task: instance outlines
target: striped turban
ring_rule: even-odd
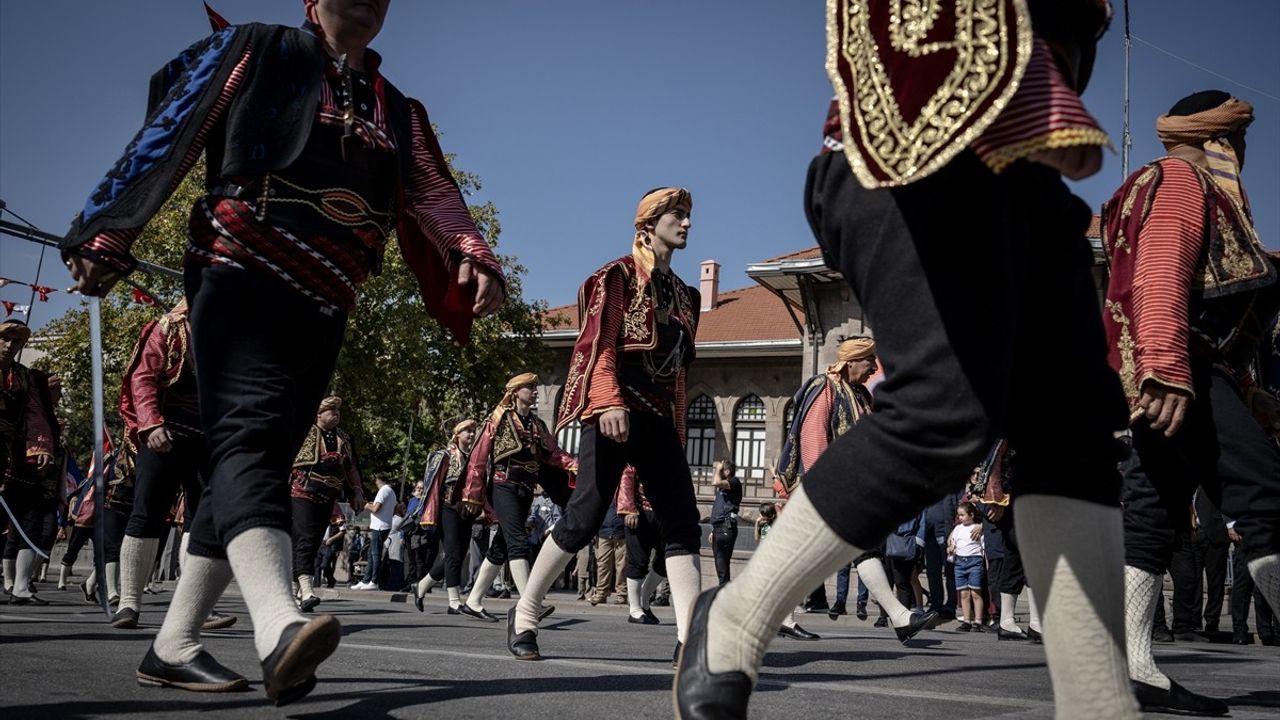
[[[654,223],[663,215],[681,207],[688,213],[692,208],[692,195],[686,188],[664,187],[649,191],[643,196],[638,205],[634,224],[636,231],[633,247],[633,254],[647,272],[652,270],[654,263],[653,252],[645,242],[648,234],[646,227]]]
[[[1157,136],[1168,151],[1180,146],[1195,146],[1203,149],[1210,174],[1221,188],[1241,203],[1245,202],[1239,179],[1240,163],[1234,148],[1225,138],[1248,127],[1254,119],[1253,105],[1221,91],[1204,91],[1187,97],[1175,104],[1168,114],[1160,116],[1156,122]]]
[[[504,395],[492,414],[491,419],[495,421],[500,418],[503,412],[514,407],[514,395],[520,389],[527,386],[536,386],[540,380],[537,374],[530,372],[526,372],[510,378],[506,384]]]
[[[837,362],[827,367],[827,372],[831,374],[839,374],[849,362],[869,359],[875,357],[875,343],[871,338],[859,337],[848,339],[841,343],[837,351]]]

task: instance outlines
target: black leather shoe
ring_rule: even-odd
[[[707,631],[709,612],[719,587],[704,591],[697,599],[691,615],[686,643],[682,648],[678,647],[678,668],[672,690],[675,717],[679,720],[746,720],[753,682],[745,672],[712,673],[708,668]]]
[[[514,606],[509,609],[507,616],[507,633],[508,649],[516,659],[534,661],[542,659],[538,648],[536,631],[526,631],[516,634],[515,623],[516,608]]]
[[[974,623],[972,627],[973,632],[980,633],[984,633],[988,631],[984,623]]]
[[[289,704],[303,697],[313,689],[316,683],[315,669],[337,649],[341,638],[340,622],[332,615],[321,615],[309,621],[292,625],[285,629],[272,653],[261,663],[264,686],[267,696],[277,707]]]
[[[317,596],[311,595],[301,601],[300,606],[300,611],[304,613],[311,613],[321,602]]]
[[[628,614],[628,622],[631,624],[654,625],[660,624],[657,618],[643,613],[640,617]]]
[[[847,614],[847,610],[844,604],[836,603],[838,604],[832,606],[828,611],[828,617],[833,621],[838,620],[839,616]]]
[[[462,613],[460,609],[452,606],[447,607],[447,615],[461,615]]]
[[[42,599],[37,595],[33,594],[29,597],[22,597],[11,594],[9,596],[9,604],[14,605],[22,605],[45,606],[49,605],[49,602]]]
[[[136,678],[139,685],[146,687],[174,687],[197,692],[226,692],[245,689],[249,684],[246,678],[223,666],[204,650],[191,662],[180,664],[167,664],[156,656],[153,644],[136,670]]]
[[[820,635],[805,630],[798,624],[793,627],[782,626],[779,630],[779,636],[797,640],[810,641],[820,640]]]
[[[884,616],[879,616],[874,624],[874,627],[881,628],[888,627],[889,623],[888,618]]]
[[[895,632],[900,642],[905,645],[907,641],[923,630],[932,627],[938,617],[937,611],[912,611],[910,621],[908,625],[900,628],[895,628]]]
[[[98,601],[96,591],[96,587],[91,587],[88,583],[87,579],[80,584],[80,586],[86,602],[96,604]]]
[[[1173,643],[1175,640],[1170,628],[1159,626],[1153,628],[1152,635],[1153,642],[1160,643]]]
[[[539,622],[543,621],[554,613],[555,609],[555,605],[548,605],[543,607],[543,608],[539,614]]]
[[[966,622],[962,622],[958,624],[956,630],[959,632],[971,632],[973,627],[970,623]]]
[[[424,601],[423,595],[418,595],[415,591],[414,600],[414,604],[416,608],[419,612],[425,612]]]
[[[1192,631],[1188,632],[1174,633],[1174,640],[1179,643],[1208,643],[1213,641],[1208,636],[1198,631]]]
[[[215,630],[228,628],[236,624],[237,620],[237,616],[224,614],[217,611],[212,611],[202,626],[202,630]]]
[[[673,651],[672,662],[672,670],[678,670],[680,661],[681,652],[684,644],[678,640]]]
[[[470,607],[469,604],[465,602],[459,606],[458,611],[462,614],[486,622],[494,623],[499,622],[499,619],[484,609],[477,610]]]
[[[1194,693],[1187,690],[1170,679],[1170,688],[1166,690],[1131,679],[1131,686],[1143,711],[1198,716],[1222,716],[1228,714],[1229,706],[1223,701]]]
[[[1017,641],[1026,641],[1029,639],[1027,634],[1020,631],[1009,631],[998,625],[996,628],[996,633],[998,641],[1010,640]]]
[[[1237,629],[1233,630],[1232,639],[1232,644],[1243,645],[1249,645],[1253,644],[1252,635],[1248,632]]]
[[[865,604],[858,604],[856,607],[855,615],[859,621],[865,621],[868,616]]]
[[[653,613],[651,609],[645,608],[643,612],[648,620],[648,624],[656,625],[661,624],[660,619]]]
[[[120,629],[134,629],[138,627],[139,612],[131,608],[120,608],[112,617],[110,621],[110,626]]]

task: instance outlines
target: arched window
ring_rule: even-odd
[[[740,400],[734,414],[734,461],[740,478],[746,480],[762,480],[765,476],[766,410],[764,403],[758,396],[751,394]]]
[[[563,451],[571,455],[577,455],[579,451],[582,428],[581,422],[575,418],[572,422],[561,428],[557,434],[557,441]],[[561,405],[563,398],[563,387],[557,395],[557,399],[555,407],[557,412]]]
[[[714,401],[704,393],[693,400],[689,406],[686,419],[687,439],[686,450],[688,463],[693,474],[697,477],[709,476],[714,458],[716,427],[716,411]]]
[[[784,425],[783,430],[784,436],[789,436],[795,417],[796,408],[793,400],[788,400],[784,410]]]

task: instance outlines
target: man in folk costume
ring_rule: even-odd
[[[670,270],[671,254],[687,245],[692,199],[688,190],[669,186],[650,191],[641,198],[634,221],[636,232],[631,253],[602,267],[587,279],[579,291],[579,336],[575,344],[558,415],[558,428],[578,419],[583,422],[577,484],[561,518],[540,551],[526,590],[508,615],[508,648],[518,659],[540,660],[537,627],[544,597],[569,560],[596,535],[614,498],[625,467],[631,463],[645,483],[645,491],[664,534],[666,568],[677,626],[677,652],[683,640],[692,603],[702,584],[698,558],[702,542],[694,487],[684,451],[687,366],[693,361],[699,304],[698,294]]]
[[[467,554],[471,538],[472,519],[459,512],[457,502],[476,435],[477,422],[471,418],[464,418],[453,425],[449,442],[446,447],[435,451],[429,456],[423,479],[424,490],[423,505],[419,520],[428,550],[426,556],[420,560],[422,567],[431,568],[415,586],[415,605],[420,613],[425,610],[423,598],[431,586],[443,579],[447,589],[449,614],[461,614],[462,564]]]
[[[495,517],[500,529],[476,575],[469,598],[459,607],[460,613],[488,622],[498,622],[498,618],[484,610],[483,598],[507,562],[518,590],[523,598],[529,581],[531,549],[528,542],[526,525],[536,488],[540,487],[562,503],[568,498],[570,485],[569,473],[577,472],[577,462],[559,447],[553,434],[533,410],[536,403],[538,375],[527,372],[511,378],[506,384],[504,396],[482,426],[470,458],[460,498],[462,512],[471,519],[485,512]],[[550,606],[542,610],[544,618],[554,610]]]
[[[57,466],[60,437],[48,375],[17,362],[17,357],[31,335],[26,323],[14,319],[0,321],[0,495],[18,523],[11,525],[7,513],[1,520],[10,530],[3,554],[4,585],[11,604],[48,605],[32,591],[30,583],[36,563],[36,547],[48,547],[56,534],[56,514],[62,491],[62,474]],[[18,530],[29,539],[25,541]]]
[[[167,518],[179,495],[185,492],[185,526],[189,526],[202,497],[209,452],[200,425],[195,373],[191,353],[187,303],[183,300],[167,313],[143,326],[124,375],[118,407],[125,426],[127,451],[135,459],[133,505],[120,547],[119,604],[109,623],[116,628],[129,629],[138,627],[142,592],[153,567],[162,541],[170,529]]]
[[[1107,364],[1087,239],[1090,208],[1071,194],[1061,177],[1081,178],[1097,172],[1107,138],[1080,102],[1111,7],[1097,0],[940,0],[919,14],[884,0],[832,0],[828,4],[828,68],[837,96],[821,154],[811,162],[806,192],[808,217],[829,266],[840,271],[858,298],[889,373],[876,392],[876,410],[835,440],[808,470],[771,532],[737,579],[700,597],[674,687],[678,716],[744,718],[760,664],[779,623],[801,598],[848,560],[878,545],[896,526],[958,489],[998,437],[1007,436],[1025,468],[1016,513],[1026,571],[1045,615],[1045,647],[1060,717],[1133,718],[1139,714],[1125,671],[1117,440],[1125,419],[1119,382]],[[1083,534],[1094,542],[1067,544],[1062,539]]]
[[[1112,366],[1118,371],[1129,403],[1134,450],[1124,467],[1125,574],[1129,672],[1143,709],[1210,715],[1227,714],[1226,703],[1187,691],[1156,668],[1150,649],[1154,612],[1178,531],[1191,529],[1189,509],[1198,486],[1235,524],[1252,577],[1273,606],[1280,597],[1280,451],[1250,414],[1245,395],[1259,383],[1258,354],[1275,306],[1277,271],[1258,239],[1238,173],[1243,165],[1246,129],[1253,119],[1253,106],[1220,91],[1202,91],[1182,99],[1156,121],[1157,135],[1169,153],[1132,174],[1103,208],[1104,244],[1112,267],[1104,313]]]
[[[627,557],[625,574],[629,613],[628,622],[635,624],[657,625],[660,621],[651,609],[650,599],[666,574],[662,530],[652,506],[645,493],[634,466],[628,464],[620,481],[615,500],[617,514],[624,518]]]
[[[350,436],[340,429],[342,398],[331,395],[322,400],[314,423],[308,432],[295,459],[290,476],[290,494],[292,511],[293,573],[298,586],[299,607],[303,613],[312,612],[321,602],[314,592],[315,578],[313,574],[320,545],[334,513],[335,504],[345,496],[355,513],[361,512],[365,505],[362,481],[354,448]]]
[[[835,439],[847,432],[872,413],[872,396],[864,384],[877,371],[876,346],[871,338],[857,337],[844,340],[837,348],[837,360],[822,373],[810,378],[797,393],[793,402],[797,412],[787,441],[783,446],[779,463],[780,481],[785,484],[782,494],[788,497],[795,492],[808,468],[812,467]],[[883,608],[899,640],[904,643],[937,620],[937,612],[914,611],[901,603],[894,592],[883,564],[884,549],[881,543],[854,558],[853,564],[872,598]]]
[[[209,488],[193,522],[187,560],[163,626],[138,671],[139,683],[204,691],[229,691],[246,686],[245,678],[218,663],[200,645],[199,627],[232,577],[239,575],[268,699],[280,705],[299,699],[315,687],[315,669],[337,647],[342,632],[335,617],[301,615],[291,592],[290,502],[286,477],[329,384],[358,285],[381,268],[385,244],[393,228],[403,256],[421,286],[425,309],[465,344],[474,319],[496,310],[505,296],[501,266],[470,216],[421,104],[402,95],[380,71],[381,58],[367,47],[383,26],[388,0],[303,0],[307,21],[301,28],[256,24],[228,27],[195,44],[155,75],[146,124],[92,195],[63,243],[63,256],[81,293],[103,296],[136,264],[129,251],[142,228],[207,149],[207,194],[193,204],[185,266],[202,426],[211,449]]]

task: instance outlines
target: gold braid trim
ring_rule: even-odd
[[[1112,148],[1110,140],[1106,133],[1096,128],[1067,128],[1053,131],[1004,146],[982,158],[985,164],[995,173],[999,173],[1018,160],[1026,158],[1035,153],[1046,150],[1085,145],[1095,145]]]

